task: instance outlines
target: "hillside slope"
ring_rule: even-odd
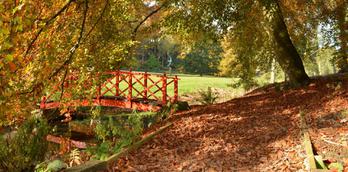
[[[333,147],[326,141],[320,142],[323,135],[328,139],[334,139],[338,137],[348,137],[348,124],[342,115],[344,110],[348,109],[348,77],[343,75],[339,76],[322,77],[314,79],[308,87],[279,91],[278,86],[272,85],[254,91],[240,98],[233,99],[224,103],[207,106],[198,106],[188,111],[175,114],[169,120],[174,121],[174,126],[158,136],[152,141],[119,161],[114,169],[122,171],[296,171],[304,168],[304,155],[299,124],[299,113],[304,112],[307,116],[307,122],[311,128],[310,133],[318,152],[333,153],[324,156],[328,158],[336,158],[333,152],[343,149],[347,154],[341,153],[340,158],[348,158],[347,147],[340,146],[332,151],[328,149]]]

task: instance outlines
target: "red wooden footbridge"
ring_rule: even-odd
[[[70,97],[69,101],[54,100],[57,94],[61,94],[60,86],[56,86],[51,93],[43,97],[40,104],[40,109],[51,109],[65,106],[103,106],[134,109],[142,111],[158,111],[169,102],[174,103],[178,102],[178,82],[179,78],[176,76],[169,76],[165,74],[152,74],[145,72],[140,72],[117,70],[117,71],[98,73],[96,77],[98,81],[101,80],[93,92],[94,96],[91,98],[81,97],[76,99],[72,99],[70,94],[66,91],[62,97]],[[74,87],[73,81],[76,81],[79,77],[75,76],[69,76],[64,82],[63,88]],[[171,86],[172,93],[167,92]]]

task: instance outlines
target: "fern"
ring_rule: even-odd
[[[78,149],[74,149],[74,151],[73,149],[69,155],[69,167],[72,167],[74,165],[79,165],[81,164],[81,160],[80,151]]]
[[[218,97],[217,93],[213,92],[211,87],[208,87],[207,91],[201,90],[199,92],[200,96],[201,97],[197,100],[201,103],[205,105],[212,104],[214,104],[216,101]]]

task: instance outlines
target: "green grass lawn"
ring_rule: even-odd
[[[227,86],[232,83],[233,79],[231,78],[219,77],[207,76],[189,75],[179,75],[180,80],[179,81],[179,93],[180,95],[189,93],[196,92],[200,90],[207,90],[208,87],[226,89],[231,89],[231,88]],[[172,90],[167,90],[170,91]]]

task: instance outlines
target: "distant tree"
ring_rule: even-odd
[[[201,77],[203,74],[207,74],[212,75],[217,73],[218,71],[218,66],[221,59],[220,55],[222,51],[222,50],[218,41],[216,41],[204,39],[196,42],[191,46],[188,49],[182,56],[181,58],[182,58],[181,64],[183,72],[186,73],[199,74]]]
[[[155,56],[151,55],[144,63],[144,64],[140,67],[146,71],[152,71],[152,72],[156,71],[156,72],[160,71],[162,67],[160,62]]]
[[[136,57],[138,60],[137,68],[138,66],[140,70],[144,70],[144,63],[146,66],[146,61],[153,57],[155,57],[159,63],[159,67],[157,70],[159,69],[164,70],[169,70],[169,67],[175,68],[176,64],[177,66],[179,61],[177,58],[180,53],[180,46],[181,44],[177,42],[173,36],[171,35],[162,34],[158,33],[156,36],[143,40],[136,49]],[[167,66],[170,64],[168,64],[171,58],[171,61],[172,59],[171,66]]]
[[[338,56],[337,64],[340,71],[341,72],[348,72],[348,23],[348,1],[344,1],[340,6],[339,5],[335,11],[335,16],[337,20],[337,27],[339,31],[339,35],[338,37],[340,45],[340,50]]]
[[[227,36],[226,35],[221,44],[223,49],[222,56],[223,57],[219,65],[220,75],[224,76],[228,76],[238,78],[243,78],[237,84],[236,86],[243,85],[241,86],[247,89],[252,87],[256,85],[256,80],[255,82],[254,78],[256,75],[256,69],[258,68],[258,64],[254,57],[249,55],[243,56],[243,54],[238,54],[237,49],[236,51],[236,46],[233,41],[233,37]]]
[[[333,48],[323,48],[318,51],[318,58],[317,56],[318,61],[317,62],[319,67],[319,71],[321,75],[325,75],[332,74],[336,72],[335,65],[335,61],[334,63],[335,57],[335,49]]]

